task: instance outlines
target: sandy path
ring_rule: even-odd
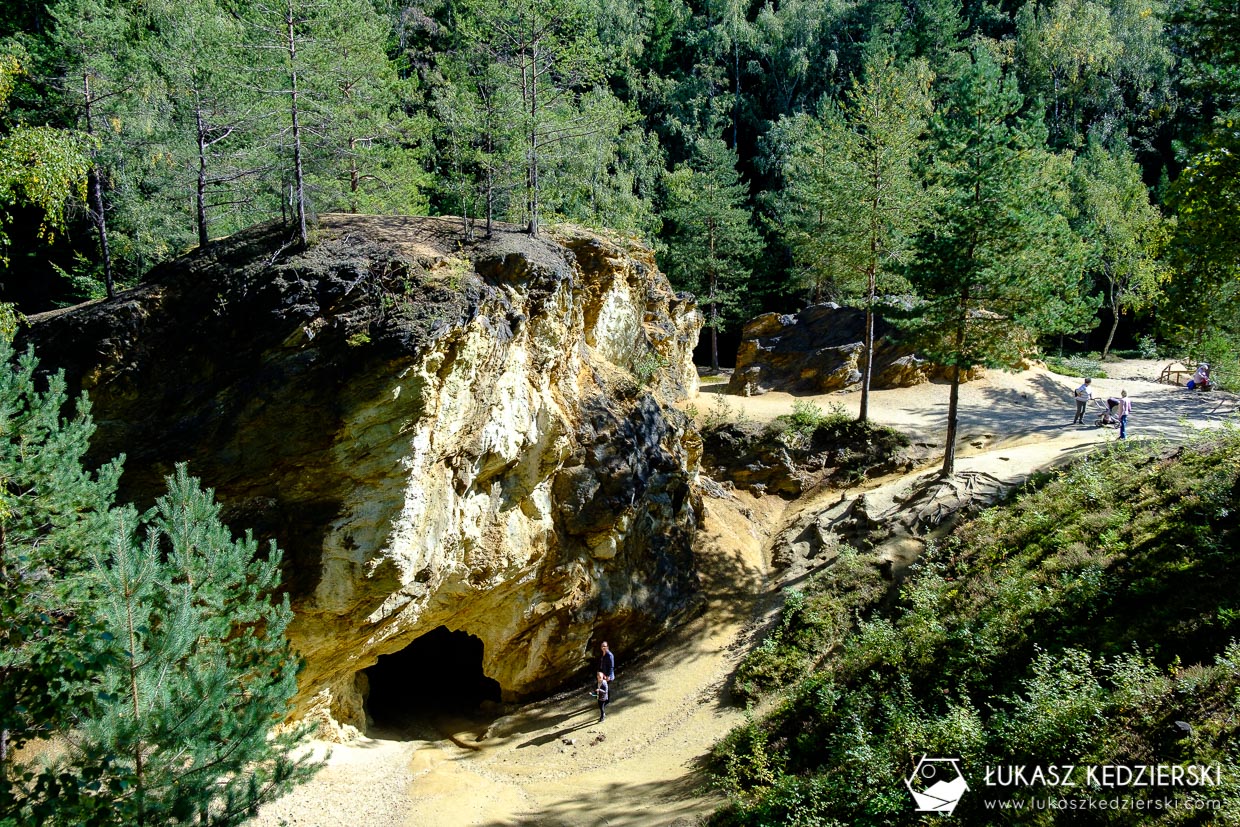
[[[725,685],[754,630],[773,609],[764,556],[768,536],[803,502],[790,509],[776,497],[754,499],[740,493],[733,500],[706,499],[706,521],[697,546],[706,610],[660,643],[656,653],[627,665],[621,647],[614,701],[605,722],[596,724],[597,711],[584,686],[528,706],[489,725],[442,721],[468,749],[424,731],[426,737],[401,740],[369,738],[334,748],[326,768],[309,784],[264,809],[254,825],[451,827],[517,825],[674,825],[688,827],[721,802],[702,786],[696,767],[713,744],[744,718],[730,702]],[[958,471],[982,471],[1013,483],[1038,469],[1067,460],[1117,436],[1115,430],[1072,425],[1071,389],[1080,381],[1036,369],[1016,374],[994,373],[962,387]],[[1095,395],[1102,397],[1127,389],[1134,405],[1129,429],[1134,438],[1176,438],[1189,426],[1214,427],[1235,414],[1235,396],[1197,393],[1154,383],[1162,362],[1123,362],[1112,368],[1114,378],[1094,380]],[[873,419],[905,430],[916,441],[941,445],[947,407],[947,385],[930,384],[874,393],[870,404]],[[791,411],[793,396],[774,393],[746,399],[723,397],[731,411],[762,422]],[[868,487],[867,496],[877,514],[909,485],[910,479],[893,479]],[[811,398],[824,409],[836,403],[855,415],[860,394],[853,392]],[[718,387],[706,386],[694,403],[703,414],[722,408]]]

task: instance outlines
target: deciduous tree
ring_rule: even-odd
[[[1088,263],[1103,289],[1104,304],[1111,314],[1111,324],[1102,352],[1103,359],[1109,353],[1122,313],[1137,311],[1151,304],[1159,294],[1161,283],[1168,271],[1159,259],[1167,241],[1168,229],[1159,209],[1151,203],[1140,170],[1130,151],[1123,147],[1111,152],[1098,141],[1092,141],[1086,153],[1079,157],[1074,169],[1074,190],[1077,200],[1080,231],[1088,246]]]

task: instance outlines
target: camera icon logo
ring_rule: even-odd
[[[963,795],[969,788],[960,768],[960,758],[933,758],[923,755],[916,765],[912,773],[904,782],[915,800],[917,812],[930,812],[951,815]]]

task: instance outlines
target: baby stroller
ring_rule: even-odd
[[[1106,400],[1105,405],[1101,399],[1093,399],[1094,403],[1099,412],[1094,423],[1096,427],[1118,427],[1120,421],[1118,411],[1120,399],[1115,397],[1111,397]]]

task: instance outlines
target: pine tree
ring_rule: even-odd
[[[200,247],[208,247],[212,232],[221,236],[264,217],[255,210],[255,182],[267,158],[251,149],[259,115],[256,98],[247,87],[240,46],[242,29],[238,21],[213,0],[187,4],[173,1],[151,4],[155,34],[146,44],[152,63],[163,81],[168,116],[160,125],[160,153],[171,167],[171,174],[160,189],[156,208],[182,219],[188,204],[193,236]],[[228,215],[238,216],[231,221],[224,221]]]
[[[120,470],[120,461],[104,465],[95,475],[84,471],[82,462],[94,427],[86,398],[78,399],[75,416],[61,418],[67,402],[63,374],[51,376],[44,391],[37,390],[37,362],[30,351],[15,359],[9,339],[0,336],[0,821],[17,810],[19,792],[34,782],[35,772],[13,764],[12,749],[69,727],[74,710],[91,708],[95,695],[90,680],[104,665],[109,655],[95,645],[102,630],[89,610],[90,582],[87,554],[101,547]],[[54,776],[43,781],[56,797]],[[34,806],[32,820],[37,821],[41,811]]]
[[[1038,120],[1020,118],[1023,102],[1011,78],[1003,76],[993,57],[981,45],[975,49],[971,65],[951,87],[948,98],[934,119],[933,130],[937,145],[932,182],[942,193],[931,219],[917,237],[908,276],[919,299],[912,318],[905,321],[916,335],[923,353],[952,370],[943,476],[953,474],[962,373],[977,365],[996,367],[1013,365],[1033,344],[1037,334],[1084,329],[1092,308],[1080,295],[1084,252],[1063,215],[1068,170],[1065,160],[1044,151],[1045,133]]]
[[[60,416],[66,400],[64,376],[51,376],[46,392],[37,391],[37,365],[31,352],[14,361],[9,341],[0,338],[0,573],[0,823],[7,825],[235,825],[253,816],[257,807],[315,771],[316,765],[290,756],[306,733],[299,728],[271,734],[288,713],[299,664],[283,634],[292,615],[286,597],[278,600],[280,553],[273,543],[263,555],[251,535],[237,541],[219,519],[219,507],[182,464],[168,480],[168,493],[142,518],[132,507],[112,507],[121,461],[88,474],[82,466],[93,426],[85,397],[70,420]],[[31,740],[55,737],[65,745],[64,755],[47,768],[14,763],[12,750]]]
[[[114,209],[111,192],[120,184],[121,170],[127,168],[125,143],[132,131],[130,113],[135,100],[135,90],[146,78],[133,43],[135,27],[128,4],[105,2],[101,0],[60,0],[50,10],[56,24],[51,36],[54,69],[65,105],[72,110],[77,128],[89,137],[90,164],[87,191],[88,216],[98,238],[100,263],[107,297],[114,296],[116,279],[110,216]]]
[[[518,121],[524,153],[526,231],[536,238],[539,232],[543,190],[542,172],[550,161],[567,150],[573,140],[599,132],[600,125],[593,113],[579,105],[578,95],[601,79],[601,57],[596,27],[583,0],[477,0],[468,37],[506,70],[503,76],[519,95],[521,116]]]
[[[879,53],[867,60],[864,77],[855,79],[841,106],[826,103],[784,166],[785,189],[781,203],[786,235],[793,249],[794,259],[816,287],[830,282],[842,297],[861,298],[865,311],[864,353],[859,421],[867,420],[874,342],[874,304],[879,290],[896,291],[904,289],[899,267],[907,255],[911,237],[926,214],[927,198],[914,167],[925,146],[925,132],[930,105],[926,90],[927,71],[920,65],[898,70],[891,55]]]
[[[750,276],[752,263],[760,248],[760,238],[746,204],[747,188],[736,169],[737,155],[719,139],[701,138],[695,143],[693,159],[677,166],[667,179],[668,204],[665,214],[669,229],[665,261],[669,275],[678,287],[696,292],[708,311],[706,324],[711,332],[711,371],[719,372],[718,330],[744,306],[744,288]]]
[[[182,463],[167,480],[168,492],[141,521],[131,508],[114,510],[108,548],[93,555],[94,572],[99,578],[98,618],[109,637],[119,644],[118,666],[100,675],[101,703],[96,714],[82,720],[74,756],[84,765],[103,760],[102,774],[113,787],[127,791],[114,802],[117,824],[239,824],[253,816],[259,804],[276,796],[313,771],[313,765],[289,757],[305,731],[291,730],[269,737],[270,730],[284,719],[296,687],[297,662],[283,633],[292,616],[286,596],[281,602],[271,596],[279,584],[280,553],[273,542],[263,556],[251,535],[236,541],[222,521],[211,490],[204,491]]]

